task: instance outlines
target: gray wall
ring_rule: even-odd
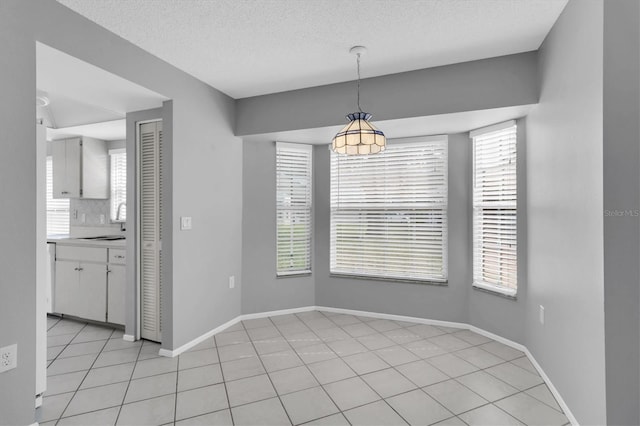
[[[30,424],[34,422],[36,317],[36,129],[34,124],[35,68],[35,45],[32,39],[23,35],[32,31],[32,22],[16,19],[25,7],[16,2],[4,2],[0,3],[0,129],[0,144],[3,154],[0,158],[0,196],[11,207],[2,209],[0,215],[0,290],[2,294],[0,303],[0,347],[18,343],[18,365],[16,369],[0,374],[0,413],[4,424]]]
[[[607,424],[618,425],[640,425],[640,283],[640,222],[637,215],[640,207],[640,131],[638,118],[640,114],[640,47],[639,2],[635,0],[619,0],[604,2],[604,115],[603,124],[604,182],[604,301],[606,333],[606,368]],[[610,216],[605,212],[626,212],[621,216],[614,214]]]
[[[354,279],[330,276],[329,269],[330,227],[330,171],[329,152],[326,146],[317,146],[314,150],[315,195],[315,250],[316,304],[322,306],[353,309],[457,322],[467,322],[467,289],[471,279],[469,241],[470,233],[468,217],[468,211],[470,191],[470,146],[468,136],[464,134],[449,135],[449,190],[448,209],[449,255],[449,279],[448,286],[442,286],[362,279]]]
[[[234,100],[69,10],[53,0],[32,1],[2,0],[0,5],[0,123],[3,155],[0,161],[0,195],[9,201],[12,208],[4,210],[0,227],[3,237],[0,243],[0,286],[2,290],[0,322],[11,325],[0,332],[0,346],[17,342],[19,347],[18,369],[2,375],[0,406],[2,421],[11,424],[30,424],[34,422],[35,311],[36,189],[34,109],[36,59],[34,42],[39,41],[173,99],[172,143],[167,152],[173,167],[169,189],[174,199],[165,208],[174,239],[162,248],[173,254],[169,257],[173,271],[167,278],[172,312],[163,347],[174,349],[240,314],[240,291],[227,289],[228,275],[235,275],[241,281],[242,143],[233,134]],[[185,215],[193,217],[193,231],[179,231],[178,217]]]
[[[243,152],[243,241],[242,264],[242,313],[263,312],[305,306],[311,306],[315,304],[313,275],[302,276],[276,277],[276,156],[275,143],[271,141],[245,141]],[[316,268],[312,263],[312,273]]]
[[[512,106],[533,104],[538,101],[538,86],[536,76],[537,52],[524,53],[372,78],[362,80],[361,103],[366,111],[372,112],[376,121],[425,116]],[[339,125],[344,124],[344,114],[356,109],[354,103],[355,81],[341,83],[237,100],[236,135],[246,135]]]
[[[532,109],[527,119],[528,250],[529,256],[526,322],[527,346],[554,384],[581,424],[605,424],[605,366],[603,292],[603,186],[602,180],[603,54],[603,1],[570,1],[541,47],[539,54],[540,103]],[[546,321],[543,327],[538,321],[539,305],[545,306]]]
[[[469,292],[468,303],[470,324],[522,344],[525,344],[525,315],[527,292],[527,255],[526,188],[526,119],[517,119],[517,178],[518,192],[517,196],[518,206],[517,218],[518,260],[518,288],[516,298],[512,299],[480,290],[471,286],[472,276],[467,288]],[[472,193],[470,193],[468,210],[470,224],[473,218],[472,203]],[[470,258],[472,259],[472,233],[469,239]],[[471,175],[469,185],[473,187]],[[469,146],[473,141],[469,140]],[[472,168],[471,163],[468,168]],[[472,232],[472,224],[470,228]]]

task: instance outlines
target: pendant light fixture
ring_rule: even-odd
[[[355,54],[357,58],[357,100],[358,112],[350,113],[346,117],[350,122],[333,138],[331,147],[332,151],[340,154],[353,155],[362,155],[378,153],[385,150],[386,143],[386,139],[382,131],[373,126],[369,121],[372,117],[370,113],[363,112],[360,106],[360,57],[367,49],[362,46],[355,46],[350,49],[350,53]]]

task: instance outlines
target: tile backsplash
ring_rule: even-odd
[[[88,235],[86,233],[119,234],[122,229],[119,223],[111,223],[110,216],[110,200],[78,199],[70,199],[70,233],[72,236],[81,235]]]

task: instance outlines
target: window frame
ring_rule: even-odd
[[[126,148],[108,149],[109,159],[109,185],[110,187],[109,192],[110,196],[109,203],[109,215],[111,223],[126,223],[126,217],[127,185],[127,163],[126,159],[127,153]],[[114,156],[120,156],[124,154],[124,172],[125,174],[124,179],[125,183],[124,188],[124,200],[119,202],[116,199],[113,182],[114,180],[113,170],[114,164]],[[121,202],[125,202],[125,219],[116,220],[118,206]]]
[[[521,187],[519,176],[519,166],[518,162],[520,154],[517,123],[514,119],[504,122],[478,129],[469,133],[472,143],[472,189],[471,193],[472,219],[472,284],[473,288],[516,300],[519,282],[518,275],[519,269],[518,265],[519,261],[518,251],[519,247],[520,219],[519,221],[518,199],[520,195]],[[479,230],[477,229],[478,223],[477,219],[478,209],[507,210],[514,210],[511,215],[515,228],[510,236],[515,242],[515,256],[513,278],[513,286],[497,284],[483,280],[484,276],[478,279],[478,268],[485,262],[477,258],[480,243],[477,239]],[[476,139],[512,129],[513,142],[515,151],[510,159],[515,166],[511,176],[515,181],[515,200],[511,202],[500,200],[498,205],[491,206],[488,202],[480,203],[476,202],[477,174],[476,147]],[[484,207],[477,205],[484,203]],[[504,266],[499,266],[502,271]],[[498,261],[502,265],[503,261]]]
[[[443,168],[440,174],[444,180],[441,190],[444,194],[438,208],[435,202],[433,207],[423,207],[414,209],[416,215],[423,215],[422,219],[426,219],[426,215],[440,218],[442,224],[440,244],[442,248],[440,255],[441,259],[441,276],[436,275],[419,277],[420,273],[415,271],[407,274],[396,273],[388,264],[378,268],[371,268],[369,273],[363,272],[361,266],[359,271],[346,271],[344,267],[337,267],[334,256],[338,250],[333,233],[337,231],[334,224],[336,213],[340,211],[340,207],[334,207],[334,193],[336,185],[332,159],[340,157],[340,161],[349,161],[350,156],[331,153],[330,175],[331,179],[330,210],[330,257],[329,262],[330,276],[354,279],[362,279],[379,281],[412,283],[444,286],[448,285],[448,260],[449,236],[448,223],[449,189],[448,175],[449,165],[449,152],[448,135],[435,135],[389,140],[387,144],[387,150],[379,154],[371,155],[372,158],[380,158],[394,152],[394,147],[408,148],[412,145],[418,146],[436,144],[441,144],[443,160],[439,165]],[[391,215],[406,212],[411,209],[400,207],[394,209],[390,207],[383,207],[376,209],[383,215]],[[382,223],[392,223],[388,221],[373,220],[359,222],[374,227]],[[367,215],[375,209],[360,209]],[[394,180],[390,182],[385,182],[385,186],[397,184]],[[384,201],[389,206],[393,205],[393,200]],[[384,258],[383,254],[374,259]],[[385,234],[385,239],[389,238],[389,234]]]
[[[46,181],[45,194],[46,224],[46,232],[48,236],[57,235],[69,235],[71,226],[70,215],[70,198],[53,198],[53,159],[52,155],[46,155],[46,163],[45,177]],[[57,212],[66,215],[66,232],[57,232],[62,230],[50,231],[49,223],[54,221],[50,217],[50,213],[54,213]],[[66,209],[51,209],[51,203],[66,203]]]
[[[275,265],[277,278],[282,278],[311,275],[313,270],[313,234],[314,230],[313,193],[313,146],[308,144],[284,142],[275,142],[276,150],[275,160],[276,178],[276,209],[275,213],[276,217],[275,235],[276,243],[276,260]],[[307,154],[306,164],[308,167],[306,171],[308,178],[308,185],[306,189],[307,204],[304,207],[282,206],[279,200],[279,192],[280,172],[278,164],[279,158],[281,152],[301,152]],[[307,247],[306,262],[303,268],[294,269],[280,267],[280,253],[281,247],[279,243],[280,227],[281,227],[280,216],[280,212],[286,212],[288,211],[292,216],[294,212],[305,212],[308,220],[308,226],[305,234]],[[293,257],[294,243],[292,239],[289,247],[289,251]]]

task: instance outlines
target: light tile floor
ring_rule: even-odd
[[[467,330],[315,311],[243,321],[174,359],[158,356],[159,345],[148,341],[124,342],[121,331],[53,317],[48,317],[48,387],[42,407],[37,410],[38,421],[44,425],[287,425],[291,424],[328,425],[520,425],[524,424],[565,425],[568,421],[542,379],[522,352]]]

